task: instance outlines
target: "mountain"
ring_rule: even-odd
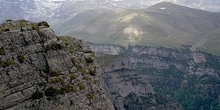
[[[75,28],[79,26],[88,22],[89,21],[91,21],[102,15],[102,14],[111,12],[110,10],[104,9],[95,9],[93,10],[84,11],[80,14],[78,14],[74,17],[72,17],[72,18],[62,22],[57,22],[56,24],[52,25],[52,28],[58,32],[55,33],[64,33],[64,30],[72,32],[71,31],[71,29]]]
[[[30,0],[29,2],[25,1],[21,1],[15,0],[7,1],[3,0],[5,1],[0,1],[0,5],[1,9],[0,14],[2,17],[0,18],[1,22],[3,20],[7,20],[4,18],[10,18],[8,19],[14,18],[15,18],[15,19],[20,17],[26,14],[25,10],[32,10],[36,9],[36,7],[34,3],[34,0]]]
[[[185,32],[195,35],[200,35],[206,33],[215,29],[218,27],[219,27],[220,21],[219,23],[219,18],[220,14],[216,13],[212,13],[194,9],[188,8],[181,6],[180,6],[166,2],[164,2],[155,5],[147,9],[147,13],[151,15],[154,19],[158,19],[161,21],[165,22],[174,27]]]
[[[11,109],[16,110],[61,110],[59,109],[68,110],[114,110],[113,105],[107,97],[107,92],[104,90],[101,75],[102,73],[99,68],[94,59],[95,56],[89,47],[82,43],[82,41],[74,38],[66,37],[57,37],[49,27],[49,25],[45,22],[34,23],[22,20],[16,21],[9,20],[0,25],[0,97],[0,110],[7,110]]]
[[[0,5],[1,9],[0,14],[2,17],[0,18],[0,22],[2,22],[8,19],[16,20],[19,19],[23,19],[33,21],[39,21],[44,20],[48,21],[52,24],[57,23],[55,22],[66,20],[86,10],[96,9],[103,8],[113,10],[122,8],[127,9],[143,9],[164,1],[165,1],[185,6],[193,8],[205,10],[213,12],[219,12],[220,10],[219,6],[220,2],[216,0],[162,0],[110,0],[62,0],[64,1],[56,0],[4,0],[0,0]]]
[[[219,9],[220,1],[214,0],[207,0],[209,1],[205,0],[171,0],[175,3],[180,4],[186,6],[188,6],[192,8],[196,8],[209,11],[214,12],[219,12],[220,8]]]
[[[216,110],[220,109],[220,103],[219,99],[220,93],[220,57],[216,56],[203,52],[190,50],[190,47],[186,46],[179,49],[173,49],[161,47],[135,46],[130,46],[126,48],[119,46],[114,45],[98,44],[90,44],[91,48],[96,52],[97,56],[97,60],[99,64],[104,72],[103,77],[106,85],[107,91],[109,91],[112,98],[114,104],[118,110],[124,109],[127,110],[140,110],[152,108],[159,110],[163,109],[167,110],[171,110],[175,104],[178,109],[182,105],[184,110]],[[153,100],[147,100],[150,96]],[[152,94],[156,96],[152,98]],[[155,97],[161,97],[159,99],[155,98]],[[175,100],[176,101],[180,104],[176,104]],[[165,108],[170,107],[172,108]]]
[[[46,0],[42,1],[28,0],[0,0],[0,7],[1,9],[0,14],[1,16],[0,21],[2,22],[9,19],[15,20],[22,19],[33,21],[37,21],[46,20],[50,19],[55,13],[55,11],[59,6],[60,8],[61,3],[59,2],[53,2]]]
[[[77,37],[86,41],[97,43],[108,44],[114,44],[119,45],[126,46],[130,43],[134,45],[161,46],[173,48],[179,48],[183,45],[191,45],[195,47],[201,49],[205,46],[204,45],[194,46],[196,43],[200,42],[205,39],[209,39],[210,36],[204,35],[220,27],[220,13],[213,13],[181,6],[167,2],[163,2],[152,6],[146,9],[121,9],[107,12],[100,9],[85,11],[70,19],[58,25],[53,28],[61,35],[72,35]],[[89,19],[84,17],[91,16]],[[93,16],[90,15],[94,12]],[[79,19],[82,20],[79,23]],[[212,53],[214,52],[208,51]]]
[[[201,47],[201,49],[210,53],[212,53],[216,55],[219,55],[220,52],[218,48],[217,48],[220,41],[219,37],[220,33],[220,28],[218,28],[214,30],[210,32],[209,32],[204,35],[204,39],[203,39],[198,42],[197,42],[195,46],[197,47]]]

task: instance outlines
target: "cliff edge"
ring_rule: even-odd
[[[8,20],[6,22],[0,25],[0,109],[17,110],[86,110],[112,110],[114,109],[110,101],[106,96],[106,91],[103,89],[102,84],[101,72],[97,65],[94,62],[94,54],[89,47],[83,44],[82,41],[74,38],[64,37],[57,37],[49,27],[49,25],[45,22],[33,23],[23,20],[16,21]]]

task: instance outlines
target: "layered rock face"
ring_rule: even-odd
[[[180,49],[158,48],[154,47],[138,46],[129,46],[128,49],[121,48],[122,51],[115,55],[114,54],[110,55],[105,53],[101,54],[102,50],[96,51],[99,53],[98,57],[98,61],[102,68],[104,72],[103,76],[105,81],[106,87],[111,94],[114,103],[117,108],[122,108],[127,110],[131,110],[135,108],[138,110],[145,108],[150,109],[154,108],[159,110],[164,109],[170,110],[173,109],[182,109],[178,102],[182,105],[184,110],[195,109],[217,109],[220,105],[219,99],[220,95],[219,89],[220,85],[220,58],[216,56],[206,53],[200,51],[196,51],[189,46],[184,46]],[[105,46],[99,46],[99,50],[100,49],[106,50]],[[178,103],[174,101],[175,99]]]
[[[151,80],[146,75],[142,74],[139,73],[139,67],[138,63],[139,61],[137,57],[132,55],[130,46],[128,49],[127,49],[123,47],[112,45],[113,46],[108,45],[90,44],[91,48],[97,53],[97,60],[99,64],[104,72],[103,77],[105,82],[105,86],[107,90],[116,109],[117,110],[152,110],[181,110],[183,109],[181,105],[176,101],[169,97],[156,93],[153,87],[150,82]],[[146,67],[150,66],[148,65],[142,64]],[[121,50],[116,52],[115,51],[115,50]],[[111,50],[111,49],[115,47],[115,49]],[[112,54],[110,53],[113,52]]]
[[[0,109],[3,110],[50,110],[112,110],[114,109],[110,101],[106,96],[106,92],[102,86],[102,80],[100,76],[101,72],[100,70],[93,60],[95,56],[88,46],[84,45],[81,41],[73,38],[65,37],[57,37],[49,27],[47,23],[32,23],[24,21],[9,21],[0,26],[2,31],[0,33]]]
[[[102,54],[117,55],[126,51],[126,49],[124,47],[116,45],[101,44],[87,43],[93,51],[95,51],[98,55],[99,53]]]

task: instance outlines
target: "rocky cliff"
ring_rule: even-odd
[[[113,110],[113,107],[110,101],[106,96],[106,92],[102,86],[101,72],[97,65],[94,62],[94,54],[89,47],[83,44],[81,40],[67,37],[57,37],[49,27],[49,26],[46,22],[32,23],[23,20],[17,21],[13,21],[9,20],[0,25],[0,109],[3,110],[71,110]]]
[[[220,57],[209,54],[204,52],[196,51],[190,46],[184,46],[180,49],[175,49],[159,47],[133,46],[129,46],[128,49],[122,48],[120,49],[124,50],[115,55],[111,55],[104,53],[98,55],[97,59],[102,68],[104,72],[103,76],[105,81],[106,86],[109,90],[111,94],[113,102],[115,101],[115,107],[120,109],[120,107],[127,110],[131,110],[135,108],[140,110],[144,108],[152,109],[152,108],[160,110],[165,109],[169,110],[172,109],[182,109],[178,102],[182,105],[184,110],[205,109],[210,109],[214,110],[219,109],[220,105],[219,99],[220,95],[219,89],[220,85]],[[98,48],[106,50],[105,45],[101,46]],[[152,93],[155,97],[151,97]],[[100,54],[101,50],[98,51]],[[178,103],[174,101],[175,99]]]
[[[104,72],[103,77],[105,82],[105,86],[107,90],[110,94],[111,99],[115,106],[116,110],[150,110],[181,110],[183,109],[181,105],[170,97],[156,93],[153,87],[150,83],[148,78],[144,75],[137,72],[139,67],[135,68],[136,63],[135,65],[134,60],[131,59],[132,52],[129,52],[131,47],[130,46],[127,50],[126,48],[114,45],[89,44],[92,49],[97,53],[97,57],[96,57],[99,64]],[[119,50],[116,53],[115,50]],[[112,54],[110,53],[113,52]]]
[[[117,55],[121,53],[124,53],[126,50],[126,48],[121,46],[116,45],[104,44],[98,44],[87,42],[88,46],[89,45],[92,50],[98,54],[106,54],[113,55]]]

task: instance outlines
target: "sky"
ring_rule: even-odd
[[[67,1],[65,0],[47,0],[50,1]],[[42,1],[40,0],[33,0],[36,1]]]

